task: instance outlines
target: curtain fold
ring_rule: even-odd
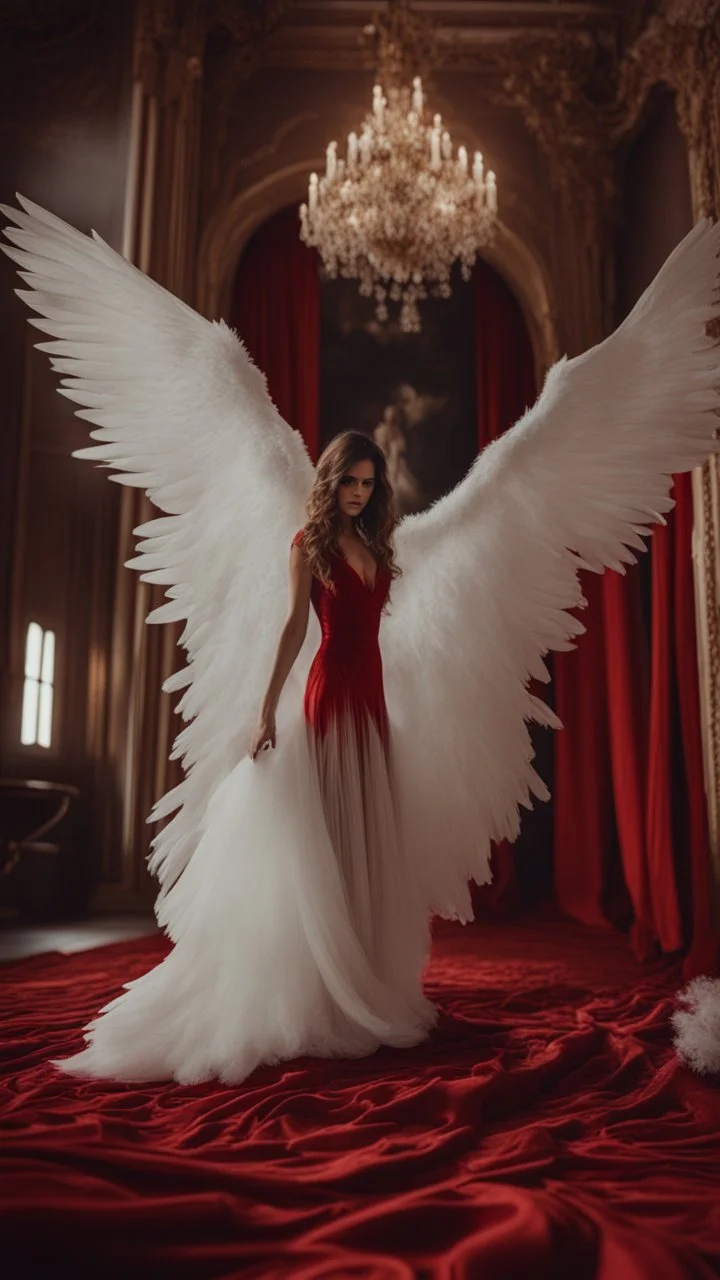
[[[652,951],[654,933],[646,836],[646,794],[648,771],[649,677],[648,664],[649,654],[644,625],[640,569],[632,569],[625,575],[609,572],[602,578],[602,610],[598,609],[604,630],[608,701],[607,706],[612,793],[624,904],[634,917],[632,939],[637,958],[646,958]]]
[[[515,297],[498,273],[482,260],[478,260],[473,273],[476,368],[477,443],[479,451],[513,425],[537,396],[533,351],[522,311]],[[476,911],[509,911],[518,905],[521,891],[517,874],[517,865],[525,846],[532,845],[532,824],[529,817],[514,847],[505,842],[493,846],[491,862],[493,877],[491,884],[473,888],[473,900]]]
[[[674,682],[672,632],[673,595],[672,550],[674,523],[673,518],[666,526],[656,529],[651,550],[652,592],[651,686],[647,794],[647,844],[652,922],[656,939],[663,951],[677,950],[682,946],[683,932],[679,898],[677,890],[674,861],[673,803],[674,777]]]
[[[676,504],[671,525],[672,545],[669,549],[674,587],[674,598],[668,639],[673,646],[680,728],[676,744],[675,774],[678,779],[682,802],[679,811],[680,837],[677,844],[680,869],[685,872],[681,882],[682,900],[687,904],[685,934],[690,944],[684,963],[684,977],[690,978],[702,973],[720,972],[720,939],[714,904],[716,889],[712,868],[704,776],[696,634],[695,591],[692,552],[694,514],[691,475],[684,474],[675,478],[674,493]]]
[[[585,574],[583,588],[590,604],[582,618],[589,630],[574,653],[556,655],[554,669],[556,708],[566,730],[556,740],[554,801],[554,854],[556,899],[562,911],[586,923],[632,923],[631,938],[637,959],[687,948],[685,975],[717,970],[718,938],[712,910],[712,879],[702,759],[691,544],[693,523],[691,479],[686,475],[674,478],[675,507],[664,526],[656,526],[650,543],[651,596],[648,627],[644,625],[640,571],[633,567],[625,577],[608,571],[601,580]]]
[[[586,924],[599,925],[605,922],[604,902],[607,864],[614,840],[612,816],[610,739],[607,714],[608,688],[602,609],[602,580],[594,575],[586,575],[582,588],[588,605],[579,615],[587,631],[579,639],[577,650],[554,654],[555,708],[564,727],[556,736],[553,802],[553,852],[556,901],[563,911]]]
[[[313,461],[317,460],[319,449],[320,292],[317,254],[300,241],[298,209],[291,207],[282,210],[259,228],[246,247],[237,269],[233,293],[232,325],[238,331],[252,358],[265,374],[271,396],[283,418],[302,435]]]

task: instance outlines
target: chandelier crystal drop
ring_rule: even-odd
[[[493,239],[497,218],[497,187],[494,172],[485,172],[482,154],[476,151],[471,165],[465,146],[454,147],[440,115],[428,112],[420,76],[415,76],[411,86],[374,86],[372,111],[364,120],[360,133],[349,133],[345,156],[339,156],[335,140],[327,146],[325,175],[310,175],[308,201],[300,209],[302,240],[318,249],[329,277],[358,278],[361,295],[375,298],[377,320],[388,319],[388,303],[399,303],[399,324],[404,332],[420,332],[419,302],[429,296],[450,297],[451,266],[458,260],[463,278],[467,281],[479,250]]]

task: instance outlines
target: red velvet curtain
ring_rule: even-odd
[[[675,480],[676,508],[651,539],[649,619],[645,617],[642,571],[584,575],[583,587],[589,605],[581,615],[587,630],[574,652],[553,656],[553,702],[566,729],[554,735],[552,838],[555,899],[564,912],[590,925],[632,925],[633,946],[639,958],[689,945],[685,973],[710,972],[717,964],[718,942],[713,924],[711,868],[702,765],[691,543],[693,515],[690,476]],[[479,262],[475,275],[478,447],[482,447],[513,424],[536,395],[532,352],[522,313],[510,290],[491,268]],[[493,850],[493,884],[474,891],[475,908],[506,911],[518,903],[517,860],[524,834],[514,846],[500,845]],[[542,855],[537,845],[527,851],[532,859]]]
[[[474,270],[474,304],[476,372],[477,437],[479,450],[510,428],[537,397],[533,352],[523,314],[513,294],[500,276],[487,264],[479,259]],[[515,848],[504,842],[494,846],[492,854],[492,884],[473,889],[473,902],[476,910],[505,911],[518,905],[518,889],[515,871]]]
[[[481,259],[474,269],[474,306],[476,362],[477,432],[479,450],[495,439],[511,426],[534,401],[537,393],[533,352],[525,321],[517,300],[502,278]]]
[[[261,226],[251,239],[240,261],[235,280],[231,323],[245,343],[252,358],[265,373],[272,398],[283,418],[301,433],[313,460],[317,460],[319,449],[319,364],[320,342],[319,277],[317,254],[299,240],[299,217],[295,207],[284,209]]]
[[[668,549],[666,555],[674,596],[669,611],[669,644],[674,648],[677,701],[679,705],[680,735],[674,738],[675,756],[672,773],[678,780],[683,803],[680,809],[683,820],[678,848],[682,865],[687,867],[685,881],[689,907],[686,930],[690,938],[690,949],[685,961],[685,977],[720,971],[720,939],[713,906],[716,889],[712,868],[704,780],[696,636],[695,590],[692,557],[692,538],[694,518],[691,475],[685,474],[675,478],[674,494],[676,503],[672,521],[660,544]],[[659,557],[657,551],[653,563],[657,567]]]
[[[634,567],[624,576],[608,572],[600,579],[587,574],[583,586],[590,605],[582,617],[589,630],[574,653],[556,655],[554,670],[556,708],[566,730],[557,737],[554,794],[554,854],[556,899],[561,908],[585,923],[632,920],[632,944],[639,959],[689,946],[684,974],[712,971],[717,961],[717,939],[711,918],[711,867],[702,766],[691,540],[693,515],[690,476],[675,478],[676,507],[666,525],[655,529],[650,545],[651,596],[648,635],[644,626],[641,571]]]

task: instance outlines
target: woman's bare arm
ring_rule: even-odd
[[[251,755],[254,760],[259,752],[268,742],[274,748],[276,744],[275,714],[282,689],[304,642],[308,623],[312,575],[301,547],[296,545],[291,548],[289,572],[289,611],[279,638],[275,659],[259,717],[251,748]]]

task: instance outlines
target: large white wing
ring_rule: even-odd
[[[138,528],[140,556],[128,562],[148,581],[165,585],[168,602],[149,615],[149,622],[185,621],[181,641],[187,652],[187,666],[164,684],[169,692],[186,689],[178,706],[187,724],[174,743],[173,756],[181,757],[187,776],[155,806],[152,820],[179,810],[155,839],[150,864],[166,893],[191,857],[210,794],[247,749],[286,608],[290,539],[304,521],[303,505],[313,481],[313,468],[301,437],[282,420],[271,401],[264,379],[233,332],[222,323],[211,323],[128,263],[94,233],[92,239],[20,196],[23,211],[1,206],[14,225],[3,232],[14,247],[0,246],[18,264],[28,289],[16,291],[42,318],[29,321],[54,340],[38,344],[62,378],[62,394],[85,407],[75,412],[98,427],[89,434],[100,443],[75,454],[117,470],[111,479],[143,489],[164,515]]]
[[[707,220],[697,225],[674,251],[627,319],[608,339],[581,356],[554,364],[536,405],[506,434],[484,450],[458,487],[424,513],[404,519],[397,530],[398,560],[405,573],[396,583],[381,642],[404,826],[432,909],[464,919],[472,917],[467,879],[488,880],[489,840],[514,839],[519,828],[519,807],[549,794],[533,768],[528,720],[558,725],[556,718],[527,688],[530,678],[547,679],[544,654],[570,648],[583,627],[570,610],[583,603],[577,569],[624,569],[646,545],[643,538],[671,507],[671,474],[694,468],[720,447],[715,438],[720,377],[719,349],[705,326],[718,316],[718,227]]]

